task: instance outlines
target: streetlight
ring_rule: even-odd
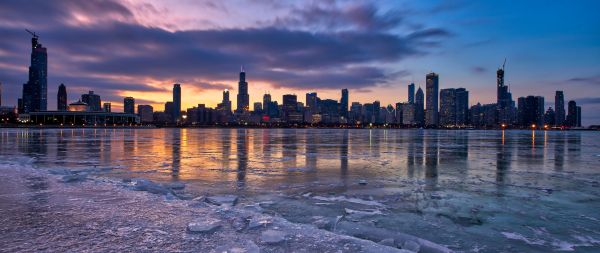
[[[532,129],[535,129],[537,127],[535,126],[537,125],[533,124],[531,125]]]

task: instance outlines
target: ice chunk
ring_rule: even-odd
[[[214,252],[219,253],[258,253],[260,252],[260,248],[252,241],[248,240],[241,243],[236,243],[220,246],[215,249]]]
[[[184,183],[180,182],[174,182],[170,183],[164,184],[165,187],[174,190],[182,190],[184,189],[186,185]]]
[[[145,179],[135,179],[134,182],[134,188],[132,189],[139,191],[146,191],[155,194],[162,194],[162,195],[166,194],[170,192],[170,190],[164,187],[149,180]]]
[[[408,240],[404,242],[401,247],[404,249],[409,250],[413,252],[419,252],[420,248],[419,242],[418,244],[417,242],[410,240]]]
[[[261,234],[260,239],[263,243],[270,244],[277,244],[283,242],[285,239],[286,235],[284,232],[270,229],[265,231]]]
[[[84,181],[87,179],[87,174],[67,174],[69,175],[64,175],[61,180],[61,182],[68,183]]]
[[[386,246],[395,247],[395,243],[393,238],[387,238],[382,240],[378,243]]]
[[[229,206],[233,206],[237,204],[238,197],[234,195],[220,195],[216,196],[211,196],[206,198],[206,202],[211,204],[220,206],[223,205]]]
[[[367,185],[367,180],[359,180],[358,184],[359,182],[359,185]]]
[[[270,223],[271,225],[271,221],[269,218],[263,217],[254,217],[250,219],[248,226],[249,229],[253,229],[261,227],[267,227]]]
[[[195,233],[211,233],[215,231],[219,228],[221,227],[221,221],[216,219],[212,219],[202,220],[199,219],[192,222],[188,223],[187,228],[188,232]]]

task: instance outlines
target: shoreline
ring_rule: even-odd
[[[152,125],[136,126],[71,126],[49,125],[40,126],[38,125],[0,125],[0,129],[164,129],[244,129],[380,129],[403,130],[438,130],[461,131],[524,131],[529,131],[533,130],[538,131],[600,131],[600,129],[590,128],[564,129],[542,129],[520,128],[508,128],[504,129],[498,128],[417,128],[373,126],[358,127],[348,126],[341,127],[321,126],[276,126],[234,125],[225,126],[221,125],[191,126],[156,126]]]

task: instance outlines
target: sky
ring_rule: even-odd
[[[340,99],[342,88],[349,88],[351,101],[366,103],[378,100],[384,105],[407,101],[407,85],[412,82],[424,89],[425,75],[432,71],[440,75],[440,89],[464,87],[470,91],[470,104],[495,102],[495,72],[506,59],[506,79],[515,100],[520,96],[535,95],[545,96],[546,106],[554,106],[554,91],[563,89],[566,100],[575,100],[582,108],[583,125],[600,124],[600,14],[600,1],[591,0],[517,1],[360,1],[328,0],[312,1],[258,0],[207,1],[199,0],[90,0],[86,1],[70,0],[2,0],[0,4],[0,75],[3,105],[15,105],[28,76],[31,37],[24,29],[35,31],[44,47],[48,48],[48,109],[56,109],[56,95],[60,82],[67,86],[69,101],[75,101],[90,89],[101,95],[103,102],[112,102],[114,110],[122,110],[123,96],[134,96],[137,104],[152,104],[157,112],[164,109],[164,102],[172,100],[171,90],[174,83],[182,83],[182,106],[186,108],[201,104],[214,106],[221,101],[223,88],[231,90],[232,105],[236,104],[238,74],[242,65],[246,72],[251,103],[262,101],[263,93],[268,92],[279,102],[283,94],[297,94],[299,101],[304,102],[306,92],[316,91],[321,98]]]

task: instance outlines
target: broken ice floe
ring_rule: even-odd
[[[284,232],[276,230],[268,229],[270,230],[263,231],[260,237],[260,239],[263,243],[270,244],[276,244],[285,241],[286,235]]]
[[[216,219],[199,219],[188,223],[187,228],[188,232],[193,233],[211,233],[215,231],[221,227],[221,221]]]

